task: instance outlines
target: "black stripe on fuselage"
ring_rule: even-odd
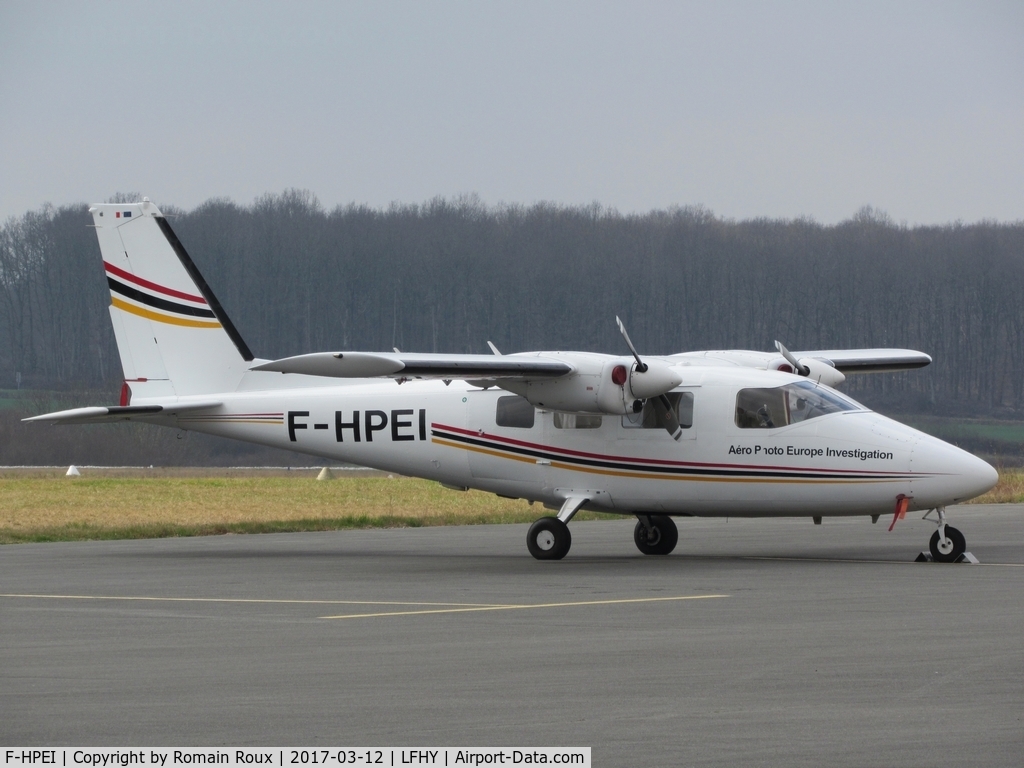
[[[153,308],[182,315],[196,317],[217,319],[215,315],[210,309],[191,306],[179,303],[143,292],[117,280],[107,275],[107,281],[111,291]]]
[[[854,480],[860,479],[881,480],[905,480],[912,476],[904,474],[882,474],[878,473],[864,474],[838,473],[826,471],[727,469],[723,468],[652,465],[564,455],[557,452],[525,448],[444,431],[432,428],[432,436],[466,444],[518,455],[601,469],[625,470],[637,472],[663,474],[669,476],[686,475],[727,477],[817,479]]]

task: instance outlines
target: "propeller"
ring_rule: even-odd
[[[801,364],[783,344],[776,339],[775,344],[777,349],[788,362],[792,365],[795,372],[802,376],[808,376],[811,370],[806,366]]]
[[[632,354],[636,360],[637,364],[636,370],[641,373],[648,371],[648,366],[642,362],[635,348],[630,339],[623,323],[620,318],[616,316],[616,322],[619,330]]]
[[[674,440],[679,441],[682,435],[682,431],[676,414],[671,402],[666,394],[662,393],[652,398],[654,407],[659,419],[664,423],[666,430]],[[643,374],[649,370],[648,365],[643,362],[630,339],[623,323],[617,315],[616,322],[620,332],[636,361],[635,372]]]

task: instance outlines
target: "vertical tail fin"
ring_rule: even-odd
[[[207,394],[234,390],[254,357],[166,220],[155,205],[146,198],[141,203],[92,205],[91,209],[111,295],[110,312],[126,382],[137,397]]]

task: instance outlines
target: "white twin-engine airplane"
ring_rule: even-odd
[[[558,514],[540,518],[529,529],[526,546],[536,559],[561,559],[570,549],[569,521],[579,509],[637,517],[633,540],[643,554],[668,555],[679,539],[673,516],[807,517],[893,515],[891,527],[910,510],[935,510],[937,526],[929,545],[934,560],[953,562],[965,552],[965,536],[945,522],[944,506],[976,497],[996,485],[997,473],[989,464],[953,446],[873,412],[833,389],[849,374],[914,369],[931,363],[928,354],[898,349],[790,352],[777,342],[778,352],[710,351],[640,358],[619,321],[630,356],[567,351],[502,354],[491,344],[492,355],[327,352],[270,360],[255,359],[159,209],[146,198],[138,204],[103,204],[90,207],[111,293],[110,313],[125,377],[119,406],[79,408],[27,419],[58,424],[135,420],[219,435],[436,481],[459,490],[472,488],[541,503]]]

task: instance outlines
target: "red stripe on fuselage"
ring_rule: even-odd
[[[671,467],[686,467],[710,469],[751,470],[771,470],[845,474],[860,476],[875,474],[882,475],[893,475],[893,470],[856,470],[813,467],[798,467],[779,465],[759,465],[687,462],[632,457],[628,456],[590,453],[513,439],[479,431],[460,428],[432,422],[431,427],[468,436],[525,448],[597,460]],[[908,472],[898,472],[902,475],[918,475],[922,473]]]
[[[104,260],[104,265],[106,270],[116,276],[140,286],[166,295],[198,303],[207,304],[206,300],[201,296],[192,295],[172,289],[161,286],[152,282],[136,276],[109,263]]]

